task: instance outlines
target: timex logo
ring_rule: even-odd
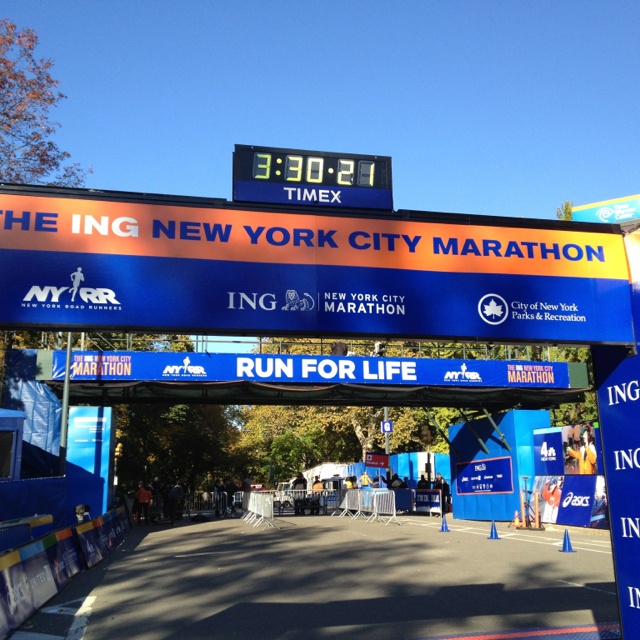
[[[292,187],[283,187],[284,191],[286,192],[287,200],[291,201],[306,202],[333,203],[335,202],[342,203],[341,199],[341,190],[335,191],[331,189],[321,189]]]

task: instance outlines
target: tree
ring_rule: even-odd
[[[556,215],[559,220],[572,221],[573,219],[572,215],[573,201],[566,200],[561,206],[556,209]]]
[[[49,74],[54,62],[47,59],[36,59],[34,52],[38,42],[37,34],[31,29],[18,30],[15,24],[6,19],[0,19],[0,181],[21,184],[45,184],[70,187],[78,187],[83,185],[86,173],[77,163],[67,164],[70,154],[58,148],[57,144],[50,139],[61,125],[49,119],[49,111],[67,96],[56,90],[60,83]]]

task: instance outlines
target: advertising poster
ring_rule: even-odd
[[[540,517],[540,521],[545,524],[554,524],[556,523],[561,501],[564,477],[563,475],[543,476],[536,475],[534,483],[534,492],[537,492]]]
[[[440,514],[442,513],[442,505],[441,490],[428,489],[426,490],[416,490],[415,495],[415,510],[420,513],[429,513],[434,512]]]
[[[605,476],[597,476],[595,493],[591,518],[590,528],[605,529],[610,529],[608,502],[608,498],[606,490]]]
[[[1,555],[0,560],[0,601],[4,602],[7,622],[10,629],[15,629],[31,616],[35,610],[29,584],[18,552],[14,551]]]
[[[557,519],[561,507],[566,515],[562,517],[577,518],[582,524],[577,526],[586,526],[590,528],[609,529],[608,501],[604,476],[587,476],[583,484],[579,479],[577,487],[571,479],[564,495],[568,500],[568,504],[563,506],[563,493],[565,482],[568,478],[580,476],[547,475],[549,476],[536,476],[534,484],[534,490],[537,494],[540,517],[541,522],[545,524],[573,524]],[[577,515],[576,506],[584,507],[584,511]],[[588,521],[585,514],[590,509],[590,516]]]
[[[49,562],[49,558],[43,544],[43,540],[38,540],[22,547],[19,550],[20,555],[31,593],[33,604],[35,609],[39,608],[43,605],[59,591]]]
[[[103,558],[100,548],[99,532],[94,525],[94,520],[86,523],[78,525],[75,529],[77,534],[77,539],[87,568],[90,568],[99,563]]]
[[[63,588],[71,578],[82,570],[82,562],[73,535],[71,528],[54,531],[43,539],[43,543],[48,556],[53,575],[59,590]]]
[[[457,462],[457,471],[456,486],[458,495],[513,493],[512,460],[509,456],[490,459],[479,459],[467,462]]]
[[[564,457],[564,474],[569,475],[596,475],[603,472],[598,467],[598,462],[602,454],[599,439],[599,431],[596,427],[597,423],[587,423],[589,424],[567,425],[562,427],[562,434]]]
[[[586,527],[590,526],[593,509],[596,486],[596,476],[567,475],[564,479],[562,496],[559,507],[556,522],[559,524]]]
[[[564,455],[563,432],[561,427],[549,427],[551,428],[534,430],[533,434],[534,448],[534,467],[536,476],[545,476],[562,475],[564,472]]]
[[[616,223],[626,222],[640,217],[640,195],[635,195],[626,197],[619,198],[583,205],[574,206],[572,209],[572,219],[577,222]]]

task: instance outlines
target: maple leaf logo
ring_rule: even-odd
[[[509,306],[506,300],[498,294],[494,293],[488,293],[479,300],[477,308],[478,313],[484,322],[491,325],[499,325],[506,321],[508,317],[507,311]]]
[[[484,305],[483,310],[484,315],[488,317],[492,316],[494,317],[501,317],[503,313],[503,309],[502,305],[497,304],[493,297],[488,305]]]

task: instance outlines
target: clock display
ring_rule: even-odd
[[[234,201],[295,204],[307,206],[323,206],[383,209],[392,209],[391,178],[391,158],[386,156],[372,156],[356,154],[344,154],[236,145],[234,155]]]

